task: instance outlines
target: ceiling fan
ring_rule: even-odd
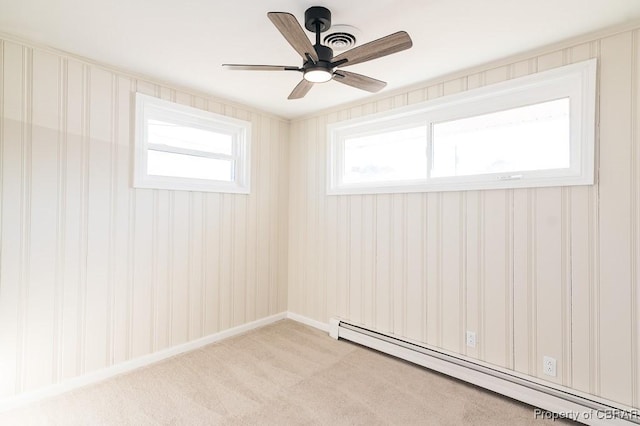
[[[412,40],[406,32],[400,31],[346,51],[334,57],[332,48],[321,44],[320,34],[328,30],[331,26],[331,13],[327,8],[316,6],[305,10],[305,29],[315,33],[316,44],[312,45],[301,26],[292,14],[283,12],[268,12],[268,17],[293,48],[299,53],[303,60],[303,67],[291,66],[261,65],[223,64],[224,68],[232,70],[283,71],[295,71],[303,73],[303,78],[290,94],[288,99],[299,99],[305,96],[315,83],[321,83],[333,80],[353,87],[371,92],[377,92],[386,86],[386,82],[359,74],[342,70],[341,68],[375,59],[408,49],[412,46]]]

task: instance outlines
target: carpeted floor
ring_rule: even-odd
[[[284,320],[271,325],[203,348],[128,374],[14,411],[0,414],[0,425],[303,425],[543,425],[550,421],[534,419],[533,408],[484,390],[345,341],[335,341],[324,333],[289,320]]]

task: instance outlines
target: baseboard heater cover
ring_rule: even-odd
[[[640,411],[629,411],[557,389],[538,383],[432,349],[402,339],[349,323],[340,319],[332,318],[330,322],[329,335],[335,339],[344,339],[379,351],[501,394],[542,409],[548,412],[545,416],[550,419],[566,418],[590,425],[640,425]]]

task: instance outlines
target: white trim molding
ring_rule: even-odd
[[[16,396],[0,400],[0,412],[16,409],[30,403],[53,397],[93,384],[98,383],[124,373],[130,372],[156,363],[171,357],[187,352],[192,351],[213,343],[230,338],[249,331],[257,329],[289,317],[287,312],[283,312],[225,330],[182,344],[168,348],[114,365],[37,390],[20,394]]]
[[[291,312],[286,312],[286,318],[290,319],[295,321],[315,328],[325,332],[330,332],[330,325],[301,315]]]

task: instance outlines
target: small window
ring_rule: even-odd
[[[251,123],[162,100],[137,93],[136,98],[136,143],[134,169],[134,187],[215,192],[249,193],[249,147]]]
[[[412,127],[345,139],[344,144],[344,169],[342,173],[342,181],[347,184],[356,184],[370,182],[392,182],[425,179],[427,170],[425,160],[427,126]]]
[[[595,59],[520,78],[397,110],[329,125],[328,194],[436,191],[594,184],[595,97]]]

